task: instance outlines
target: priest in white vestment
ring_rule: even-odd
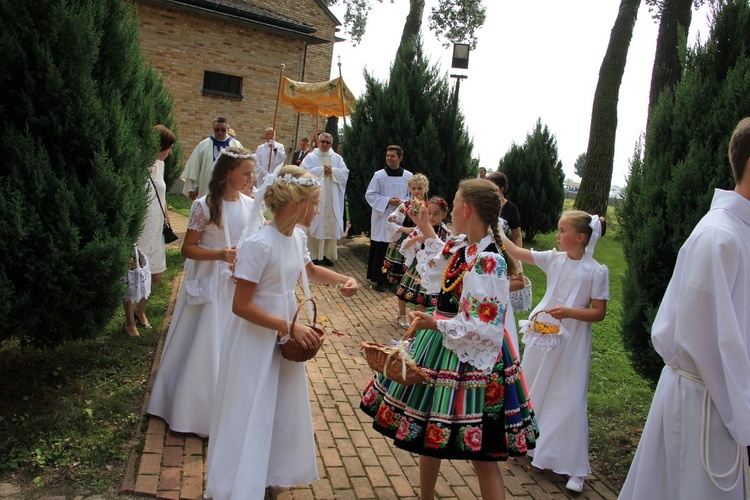
[[[382,292],[386,292],[386,274],[382,271],[386,254],[390,240],[386,234],[387,219],[398,206],[409,198],[408,182],[413,174],[399,166],[403,158],[403,149],[396,145],[391,145],[386,148],[386,168],[376,171],[367,188],[365,196],[367,203],[372,207],[370,235],[371,243],[368,261],[367,278],[375,283],[376,289]]]
[[[228,132],[230,127],[228,120],[223,117],[217,117],[213,122],[213,134],[199,143],[189,158],[182,173],[181,178],[184,182],[183,193],[193,201],[208,194],[208,185],[212,176],[214,162],[222,150],[231,147],[243,148],[240,142],[229,136]]]
[[[337,242],[343,235],[344,197],[349,171],[342,157],[332,150],[332,136],[327,133],[320,133],[317,143],[318,147],[312,153],[305,156],[300,166],[323,181],[323,187],[320,198],[318,215],[314,218],[309,228],[308,248],[312,259],[316,263],[332,266],[337,257]]]
[[[265,177],[279,166],[284,164],[286,157],[285,149],[283,144],[275,141],[275,132],[273,128],[266,128],[264,135],[266,141],[257,147],[255,155],[256,163],[254,174],[256,186],[261,186]]]
[[[652,326],[652,344],[665,363],[637,451],[620,495],[624,499],[700,499],[723,500],[748,498],[748,446],[750,442],[750,117],[738,123],[728,151],[736,185],[734,191],[716,190],[709,211],[698,224],[680,250],[672,277]]]

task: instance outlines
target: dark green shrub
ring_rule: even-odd
[[[36,346],[51,346],[69,339],[87,337],[98,333],[110,319],[122,296],[121,276],[125,273],[132,246],[140,231],[146,204],[144,186],[158,147],[152,128],[157,121],[171,126],[171,102],[155,72],[145,67],[138,43],[138,23],[132,4],[118,0],[42,0],[35,2],[0,2],[0,49],[5,57],[0,79],[0,156],[4,157],[0,170],[0,237],[5,243],[0,271],[0,340],[13,336]]]
[[[663,363],[650,342],[651,325],[672,274],[678,251],[700,218],[708,211],[715,188],[733,189],[734,185],[727,155],[728,141],[737,122],[750,113],[750,7],[746,1],[731,1],[717,12],[707,43],[688,52],[684,74],[673,95],[665,91],[653,111],[645,143],[645,159],[637,152],[631,164],[631,171],[624,201],[619,211],[624,236],[623,248],[628,267],[623,280],[623,307],[622,334],[636,368],[653,381],[657,380]]]

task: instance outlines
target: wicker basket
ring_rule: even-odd
[[[565,336],[565,330],[563,329],[561,321],[554,318],[545,310],[540,310],[530,316],[528,321],[523,321],[519,322],[523,336],[522,340],[527,346],[534,347],[541,350],[546,351],[553,349],[559,346]]]
[[[291,325],[291,333],[293,332],[298,316],[304,304],[309,300],[313,305],[314,316],[313,319],[313,324],[308,326],[317,332],[320,338],[319,346],[312,348],[307,348],[303,346],[293,338],[288,339],[285,343],[280,344],[281,353],[284,358],[290,361],[299,362],[304,362],[309,360],[316,356],[326,337],[325,331],[322,326],[316,323],[317,319],[317,308],[314,300],[309,297],[300,303],[293,317]]]
[[[413,360],[402,357],[402,351],[398,347],[390,346],[384,346],[380,344],[369,342],[361,342],[360,347],[370,368],[389,379],[402,385],[408,386],[424,382],[428,377],[425,371],[420,368]],[[412,338],[416,332],[420,318],[416,318],[410,325],[403,337],[401,345],[406,348],[403,342]]]

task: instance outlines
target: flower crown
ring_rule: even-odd
[[[284,174],[286,175],[280,176],[275,174],[271,174],[267,177],[269,183],[273,183],[296,184],[300,186],[309,187],[318,187],[323,186],[321,182],[318,178],[314,177],[301,177],[297,178],[288,173]]]
[[[231,152],[226,149],[227,148],[222,148],[219,155],[223,155],[228,156],[232,158],[239,159],[255,159],[255,155],[250,153],[248,154],[243,154]]]

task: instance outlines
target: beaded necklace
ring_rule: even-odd
[[[448,293],[454,290],[458,284],[462,282],[463,277],[470,265],[465,261],[460,264],[456,265],[461,256],[462,252],[458,250],[452,257],[445,269],[442,280],[441,287],[442,291]],[[447,281],[454,279],[451,285],[447,285]]]

